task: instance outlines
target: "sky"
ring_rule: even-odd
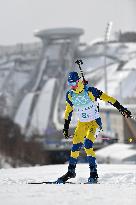
[[[89,42],[96,38],[103,37],[106,27],[107,21],[113,21],[113,26],[112,33],[121,29],[123,31],[128,31],[136,30],[136,0],[0,0],[0,45],[8,45],[19,43],[33,42],[38,40],[34,35],[34,31],[38,29],[43,29],[63,27],[77,27],[82,28],[86,31],[81,40],[87,42]]]

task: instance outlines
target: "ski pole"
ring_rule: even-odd
[[[108,137],[97,136],[96,139],[107,140],[112,140],[110,139],[112,138]],[[73,137],[73,135],[71,135],[70,134],[69,139],[72,139]]]
[[[88,84],[88,81],[86,81],[84,76],[83,71],[81,67],[81,66],[83,63],[81,59],[79,60],[78,60],[75,62],[79,67],[83,80],[84,85],[85,84]]]

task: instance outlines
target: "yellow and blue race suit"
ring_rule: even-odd
[[[70,161],[69,162],[70,164],[74,164],[76,165],[80,150],[81,149],[83,145],[86,153],[89,164],[95,165],[96,163],[96,157],[95,153],[93,149],[93,144],[96,138],[96,133],[97,129],[102,129],[102,124],[99,112],[97,101],[97,99],[99,99],[109,103],[118,108],[119,108],[118,105],[120,105],[116,99],[106,94],[94,87],[90,87],[87,85],[83,85],[83,83],[79,81],[79,88],[82,87],[81,92],[80,92],[76,90],[69,90],[66,94],[66,102],[65,117],[64,115],[65,120],[69,121],[70,122],[72,115],[73,111],[76,111],[78,116],[78,121],[73,137],[73,143],[71,151]]]

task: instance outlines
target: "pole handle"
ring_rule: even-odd
[[[81,67],[81,66],[83,63],[84,62],[80,59],[78,60],[76,60],[75,63],[79,66],[80,72],[82,76],[83,80],[83,84],[85,85],[88,84],[88,81],[86,81],[84,76],[83,71]]]

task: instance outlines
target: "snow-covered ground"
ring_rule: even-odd
[[[64,184],[54,185],[44,184],[38,185],[26,184],[29,182],[37,182],[45,180],[54,180],[56,179],[67,171],[67,165],[51,165],[36,167],[25,168],[7,169],[0,169],[0,205],[32,205],[30,204],[40,205],[45,204],[56,205],[60,204],[65,205],[69,204],[72,205],[78,204],[93,205],[122,205],[132,205],[136,204],[136,165],[108,165],[104,164],[102,165],[98,165],[99,179],[100,184],[91,185],[81,184]],[[89,174],[89,169],[87,164],[77,164],[77,177],[70,181],[77,182],[85,182]]]
[[[116,143],[112,144],[101,149],[100,149],[96,152],[97,154],[97,161],[101,163],[101,162],[104,163],[104,162],[107,163],[107,162],[117,164],[124,163],[122,164],[127,163],[132,164],[136,164],[136,146],[135,148],[134,144],[127,144],[119,143]]]

